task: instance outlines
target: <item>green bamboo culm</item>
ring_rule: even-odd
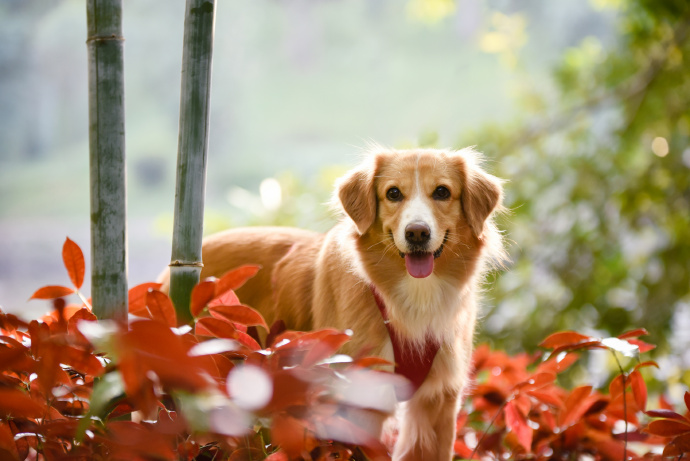
[[[215,23],[215,0],[187,0],[185,17],[178,150],[173,239],[170,269],[170,294],[180,323],[187,323],[192,320],[189,307],[192,288],[199,282],[202,264],[201,246],[202,242],[207,150],[209,134],[211,77],[213,42]]]
[[[122,0],[87,0],[87,28],[89,111],[90,190],[91,224],[92,306],[97,318],[126,319],[128,302],[127,273],[125,143],[124,74],[122,23]]]

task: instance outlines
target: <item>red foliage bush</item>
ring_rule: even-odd
[[[279,322],[270,328],[256,310],[241,304],[234,291],[257,272],[258,266],[242,266],[220,279],[203,281],[193,289],[191,304],[194,326],[178,326],[173,305],[156,283],[140,284],[129,291],[129,323],[97,321],[80,289],[84,278],[84,258],[78,246],[67,238],[62,257],[74,287],[52,286],[40,288],[31,298],[52,299],[56,310],[39,320],[26,321],[0,311],[0,459],[178,459],[191,460],[388,459],[387,451],[371,430],[392,413],[393,407],[364,395],[404,385],[400,377],[372,369],[389,363],[379,358],[332,355],[350,338],[348,333],[329,329],[315,332],[285,331]],[[541,344],[552,352],[544,359],[523,354],[512,357],[480,345],[475,352],[476,383],[459,418],[456,452],[460,458],[491,459],[579,459],[582,454],[601,460],[682,458],[690,449],[690,417],[674,412],[662,397],[659,409],[646,411],[647,391],[640,369],[657,364],[639,361],[627,372],[622,366],[606,392],[585,385],[568,390],[558,385],[558,376],[577,360],[577,350],[605,348],[614,354],[637,355],[654,347],[636,338],[647,333],[639,329],[614,338],[596,339],[572,332],[557,332]],[[75,293],[83,300],[80,305],[66,305],[62,297]],[[266,329],[265,345],[254,332],[256,328]],[[690,394],[686,392],[685,403],[690,408]]]
[[[597,339],[569,331],[555,333],[541,343],[543,348],[553,349],[545,360],[523,354],[511,358],[501,352],[492,352],[485,346],[478,347],[474,356],[478,385],[473,389],[468,410],[461,412],[456,452],[466,458],[560,460],[579,459],[583,455],[589,455],[592,459],[611,460],[664,459],[670,456],[678,457],[690,450],[690,433],[687,418],[672,411],[662,396],[658,402],[662,409],[647,411],[647,388],[639,369],[658,365],[652,361],[641,362],[638,355],[655,347],[636,338],[648,334],[643,328],[622,334],[616,338]],[[568,390],[558,385],[557,377],[578,359],[577,351],[596,348],[610,350],[621,372],[612,379],[606,393],[587,385]],[[622,366],[618,354],[634,357],[636,362],[627,373]],[[644,416],[663,419],[645,424]],[[690,405],[690,393],[686,393],[686,405]],[[472,450],[468,446],[467,439],[473,442]],[[667,420],[673,420],[673,427],[668,426]],[[469,426],[484,428],[475,431]]]

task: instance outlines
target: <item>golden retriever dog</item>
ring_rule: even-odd
[[[241,301],[261,311],[269,324],[281,318],[288,329],[309,330],[330,327],[354,332],[344,353],[368,350],[396,364],[396,371],[410,379],[415,393],[398,408],[398,439],[393,450],[393,460],[451,461],[456,430],[456,417],[468,380],[481,281],[490,264],[503,259],[502,239],[491,217],[502,205],[502,181],[480,169],[479,154],[470,148],[457,151],[428,149],[400,150],[373,148],[362,163],[337,182],[335,200],[345,213],[340,222],[325,234],[290,228],[273,227],[232,229],[204,239],[202,278],[220,275],[243,264],[260,264],[264,268],[238,291]]]

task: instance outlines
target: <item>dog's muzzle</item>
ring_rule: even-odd
[[[405,228],[405,238],[409,251],[406,253],[400,252],[400,256],[405,259],[405,263],[407,271],[412,277],[419,278],[424,278],[429,276],[433,272],[434,264],[434,259],[438,258],[441,254],[448,237],[447,230],[442,243],[434,252],[428,250],[429,243],[431,239],[431,231],[428,225],[423,222],[414,222],[409,224]]]

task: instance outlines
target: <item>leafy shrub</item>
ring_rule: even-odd
[[[648,398],[647,388],[640,370],[657,364],[652,361],[639,361],[639,355],[655,347],[636,338],[648,334],[643,328],[624,333],[616,338],[595,339],[572,331],[557,332],[545,339],[540,346],[552,350],[545,360],[523,354],[511,357],[500,351],[492,352],[485,346],[478,346],[474,355],[477,384],[470,395],[468,409],[461,412],[456,452],[471,459],[476,453],[483,459],[527,459],[550,460],[590,459],[613,460],[664,459],[668,456],[680,457],[690,449],[690,419],[673,412],[664,397],[659,398],[659,409],[646,411]],[[558,384],[557,378],[578,360],[578,350],[605,349],[611,352],[619,368],[619,373],[611,381],[606,391],[587,385],[566,389]],[[633,358],[630,371],[625,371],[618,354]],[[663,419],[644,424],[644,416]],[[685,393],[685,402],[690,412],[690,393]],[[473,441],[473,450],[468,447],[467,440]]]
[[[54,286],[40,288],[31,298],[53,299],[55,310],[41,319],[28,322],[0,311],[0,459],[180,459],[189,460],[388,459],[387,449],[377,438],[375,428],[394,411],[394,401],[383,398],[394,388],[406,385],[400,377],[374,368],[391,364],[377,357],[332,355],[349,339],[349,333],[329,329],[311,332],[285,331],[279,321],[270,328],[257,311],[240,303],[234,291],[257,272],[257,266],[243,266],[216,280],[205,280],[193,289],[191,307],[195,326],[178,326],[173,305],[154,282],[130,289],[128,324],[96,320],[84,295],[79,292],[85,274],[81,249],[68,238],[63,248],[63,259],[74,288]],[[475,385],[460,415],[455,449],[459,457],[480,459],[581,459],[584,454],[600,460],[682,458],[690,449],[690,417],[674,412],[662,397],[659,409],[647,411],[647,389],[640,370],[657,364],[636,360],[626,372],[616,354],[635,355],[654,347],[637,339],[647,332],[640,328],[615,338],[595,339],[572,332],[554,333],[541,344],[552,351],[545,360],[523,354],[513,357],[480,345],[475,351]],[[577,360],[577,350],[604,348],[614,353],[621,372],[612,380],[607,393],[585,385],[568,390],[559,385],[557,377]],[[68,306],[62,297],[76,292],[83,303]],[[266,330],[264,345],[255,332],[256,327]],[[690,393],[686,393],[685,404],[690,407]],[[647,417],[656,419],[645,426]]]

